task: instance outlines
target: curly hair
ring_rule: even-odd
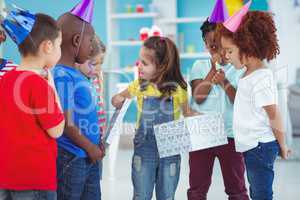
[[[200,28],[200,29],[202,32],[202,38],[205,42],[206,35],[210,32],[215,31],[217,27],[217,24],[215,23],[209,22],[209,21],[208,17],[203,23]]]
[[[239,48],[240,57],[244,56],[249,57],[255,57],[260,59],[269,61],[275,58],[280,52],[276,32],[277,30],[271,13],[259,11],[249,11],[243,18],[240,26],[237,31],[233,33],[226,29],[223,24],[219,24],[216,31],[218,40],[219,42],[222,36],[232,40],[235,45]]]
[[[169,96],[176,91],[178,84],[182,89],[187,90],[187,84],[183,77],[181,73],[180,66],[180,61],[178,49],[172,40],[166,37],[153,36],[149,38],[144,42],[143,46],[148,49],[153,51],[153,61],[157,67],[157,71],[152,81],[157,84],[158,89],[159,89],[163,96]],[[140,83],[144,83],[141,80]]]

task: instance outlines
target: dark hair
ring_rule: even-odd
[[[215,31],[217,27],[217,25],[218,24],[209,22],[208,17],[203,23],[200,28],[200,29],[202,32],[202,37],[205,42],[206,35],[210,32]]]
[[[243,56],[250,57],[254,57],[258,58],[262,60],[267,59],[267,61],[274,59],[278,55],[280,51],[277,37],[276,32],[277,30],[271,14],[267,12],[257,11],[249,11],[243,18],[240,26],[235,33],[233,33],[226,29],[222,24],[218,25],[217,30],[217,40],[221,41],[219,40],[223,37],[233,40],[232,41],[239,49],[241,59]]]
[[[153,61],[157,68],[157,71],[152,81],[156,84],[159,90],[163,96],[170,96],[172,92],[176,92],[178,85],[185,90],[187,89],[187,84],[182,75],[180,69],[180,62],[179,53],[177,48],[173,41],[166,37],[153,36],[149,38],[144,42],[143,46],[148,49],[153,51]]]
[[[104,44],[96,34],[95,34],[92,45],[93,51],[91,57],[93,57],[101,53],[105,53],[106,52],[106,48]]]
[[[18,46],[19,52],[20,52],[22,56],[32,55],[36,55],[38,51],[39,47],[42,42],[46,40],[50,40],[53,42],[59,35],[60,28],[58,26],[56,22],[53,18],[49,16],[44,14],[39,13],[37,14],[36,15],[36,20],[32,30],[30,33],[22,43]]]

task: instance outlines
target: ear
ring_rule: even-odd
[[[43,41],[40,45],[40,50],[42,50],[42,52],[46,54],[50,54],[53,50],[54,46],[53,42],[49,40],[47,40]]]
[[[80,36],[82,35],[78,34],[74,34],[72,38],[72,45],[77,48],[78,48],[80,44],[80,38],[81,40]]]

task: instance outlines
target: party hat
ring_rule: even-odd
[[[228,30],[232,32],[236,32],[242,21],[242,19],[247,13],[249,9],[252,2],[252,0],[250,0],[238,11],[232,16],[226,20],[223,24]]]
[[[36,15],[32,14],[27,10],[22,9],[15,6],[14,7],[18,10],[9,12],[9,13],[5,19],[4,17],[1,21],[1,25],[11,38],[17,45],[21,44],[27,37],[30,33],[31,32],[36,20]]]
[[[209,18],[209,22],[212,23],[222,23],[228,19],[229,17],[228,11],[227,8],[225,1],[226,0],[217,0],[215,6],[211,15]]]
[[[74,7],[71,11],[71,15],[72,14],[80,18],[84,21],[91,24],[92,23],[94,8],[94,0],[82,0],[82,2],[81,2]]]

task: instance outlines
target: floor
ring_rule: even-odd
[[[131,165],[132,150],[128,149],[122,149],[118,151],[116,162],[116,168],[114,177],[111,176],[108,171],[108,155],[104,161],[104,170],[103,179],[101,183],[102,191],[102,200],[128,200],[132,199],[132,187],[130,175]],[[274,200],[300,200],[300,163],[297,159],[293,159],[289,161],[285,161],[279,160],[276,163],[276,174],[274,186]],[[224,200],[228,198],[224,192],[223,181],[221,175],[220,167],[218,161],[216,160],[212,184],[208,196],[208,200]],[[181,173],[180,182],[176,194],[176,200],[187,200],[186,193],[188,186],[188,176],[189,172],[188,167],[188,158],[185,156],[183,156],[181,167]]]

